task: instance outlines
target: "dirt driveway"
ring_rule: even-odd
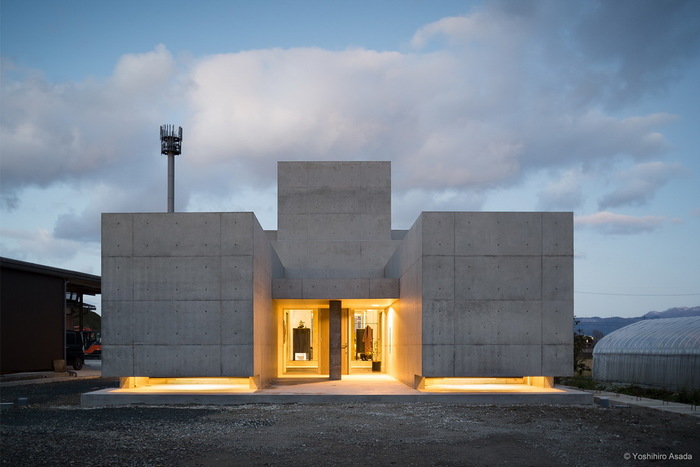
[[[637,465],[700,465],[700,418],[636,408],[624,409],[605,409],[593,406],[477,406],[446,404],[349,404],[327,405],[269,404],[220,407],[216,406],[85,408],[79,406],[79,393],[115,386],[117,381],[98,379],[2,388],[2,401],[14,401],[19,397],[27,397],[30,405],[20,408],[3,409],[1,413],[1,457],[3,465],[21,466],[64,465],[89,466],[228,466],[251,465],[304,466],[329,465],[529,465],[536,466],[561,465],[604,466]]]

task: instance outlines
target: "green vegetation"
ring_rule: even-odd
[[[614,392],[638,397],[662,400],[669,402],[675,402],[687,404],[700,405],[700,390],[693,390],[670,391],[663,389],[645,388],[634,385],[629,385],[616,388]]]
[[[573,387],[584,390],[599,390],[601,391],[606,390],[610,390],[610,387],[604,383],[600,383],[595,381],[589,376],[584,376],[580,374],[575,374],[574,376],[570,377],[555,378],[556,383],[559,384]]]
[[[578,327],[580,322],[577,319],[574,323],[573,350],[573,367],[574,371],[578,376],[582,376],[584,372],[592,370],[586,365],[585,360],[587,358],[586,351],[590,344],[589,339]]]
[[[700,390],[691,390],[671,391],[663,389],[641,387],[637,385],[624,385],[600,382],[594,380],[589,376],[576,375],[571,377],[557,379],[558,384],[569,386],[584,390],[606,391],[638,397],[695,405],[700,405]]]
[[[83,321],[83,327],[86,329],[90,329],[96,331],[101,331],[101,316],[93,311],[89,311],[84,314]],[[73,319],[73,326],[79,326],[79,319],[76,315]]]

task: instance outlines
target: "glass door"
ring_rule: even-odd
[[[348,327],[350,335],[348,336],[349,350],[349,374],[359,374],[377,372],[381,371],[381,354],[382,348],[381,335],[381,326],[382,310],[372,309],[353,309],[349,315],[352,324]]]
[[[285,359],[285,374],[318,374],[319,370],[318,353],[318,313],[312,309],[286,309],[284,315],[284,337]]]

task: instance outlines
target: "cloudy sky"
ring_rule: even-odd
[[[690,0],[542,1],[352,0],[164,1],[6,0],[0,1],[2,70],[0,89],[0,256],[100,275],[100,212],[163,212],[167,206],[166,157],[159,154],[159,126],[168,122],[184,128],[183,154],[176,161],[176,211],[254,211],[265,229],[276,229],[276,162],[280,160],[391,160],[393,179],[393,229],[408,229],[422,210],[474,210],[497,211],[563,210],[575,213],[575,315],[580,316],[637,316],[651,310],[700,305],[700,92],[700,2]]]

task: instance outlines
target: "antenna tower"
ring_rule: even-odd
[[[174,125],[162,125],[160,128],[161,154],[167,155],[168,159],[168,213],[174,213],[174,155],[181,155],[182,133],[182,127],[178,127],[177,132]]]

